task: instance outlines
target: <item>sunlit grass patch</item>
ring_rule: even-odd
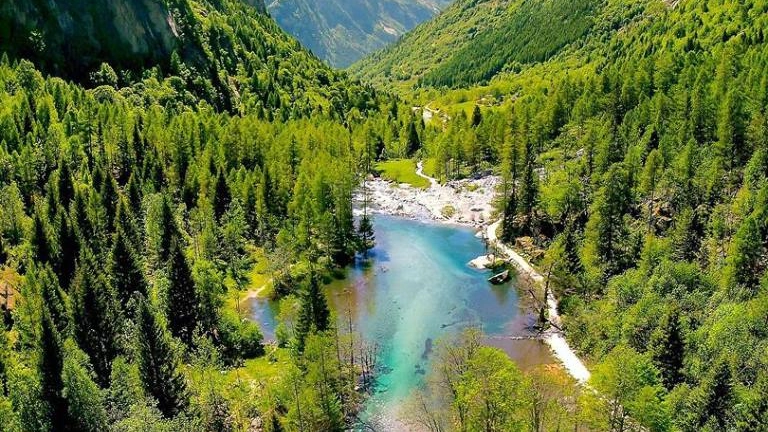
[[[416,161],[409,159],[398,159],[377,163],[376,170],[380,172],[382,177],[388,180],[398,183],[405,183],[418,188],[428,188],[430,184],[428,180],[416,174]]]

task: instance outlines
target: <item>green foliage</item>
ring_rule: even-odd
[[[135,339],[136,343],[136,355],[138,362],[140,376],[144,387],[144,391],[157,402],[157,407],[166,418],[171,418],[183,411],[188,403],[186,392],[186,384],[184,378],[179,369],[177,355],[172,346],[171,339],[159,321],[155,312],[147,300],[139,298]]]
[[[102,390],[96,384],[85,353],[80,350],[72,340],[66,342],[64,347],[65,353],[62,372],[63,394],[67,400],[69,415],[74,422],[71,427],[76,430],[95,432],[104,430],[108,424],[107,415],[104,405]]]
[[[421,78],[420,84],[432,86],[465,86],[485,82],[503,70],[515,70],[522,64],[544,61],[556,54],[565,46],[577,40],[586,34],[591,27],[592,15],[601,3],[595,0],[585,0],[571,1],[566,0],[546,1],[526,0],[507,6],[508,11],[498,11],[509,15],[497,26],[476,34],[470,43],[453,52],[446,61],[439,63]]]

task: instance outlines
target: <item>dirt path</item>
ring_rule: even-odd
[[[571,348],[561,331],[553,328],[544,333],[543,340],[550,348],[554,355],[562,364],[568,373],[582,385],[590,379],[590,373],[582,361]],[[521,256],[511,248],[498,239],[497,232],[501,224],[500,220],[486,227],[486,234],[488,239],[497,249],[508,257],[516,268],[528,276],[537,284],[543,284],[546,279]],[[561,320],[558,311],[558,303],[552,292],[548,290],[546,299],[549,319],[555,326],[561,327]]]
[[[259,288],[247,291],[245,295],[243,296],[243,300],[246,300],[260,297],[261,294],[267,289],[268,285],[272,283],[273,279],[274,278],[271,278],[261,286]]]
[[[439,183],[436,179],[426,175],[423,172],[423,161],[419,161],[417,164],[417,169],[416,174],[421,177],[427,179],[430,183],[430,187],[435,188],[441,185]]]

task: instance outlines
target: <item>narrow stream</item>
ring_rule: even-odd
[[[381,371],[377,377],[376,391],[366,405],[362,418],[378,426],[376,430],[402,430],[402,426],[392,426],[401,415],[399,410],[412,391],[422,383],[430,367],[431,354],[434,343],[444,337],[457,334],[468,326],[480,326],[487,336],[486,343],[502,348],[524,369],[540,364],[553,362],[548,350],[541,342],[533,340],[513,340],[508,337],[527,335],[526,326],[534,319],[521,305],[515,279],[498,287],[487,282],[490,272],[473,269],[466,264],[472,259],[485,253],[485,246],[471,228],[434,224],[387,216],[377,215],[375,219],[376,246],[371,252],[368,264],[359,263],[349,268],[347,278],[328,285],[326,292],[332,307],[342,315],[351,314],[354,328],[368,341],[376,342],[379,346],[378,364]],[[260,322],[267,339],[274,338],[276,307],[265,300],[256,299],[251,302],[252,317]]]

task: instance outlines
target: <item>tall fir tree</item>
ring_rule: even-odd
[[[222,168],[218,173],[216,179],[213,203],[215,215],[217,220],[221,220],[221,218],[226,212],[232,200],[231,194]]]
[[[35,257],[38,262],[45,263],[53,263],[53,252],[50,241],[46,221],[36,212],[33,220],[32,235],[30,242]]]
[[[120,225],[114,235],[113,246],[109,258],[109,274],[119,300],[124,310],[127,310],[128,303],[134,293],[137,292],[143,295],[147,295],[148,284],[145,277],[140,258],[136,253],[133,245],[129,240],[126,230]]]
[[[657,331],[652,337],[650,342],[652,357],[655,364],[660,372],[663,383],[667,389],[671,389],[683,381],[684,377],[683,373],[684,359],[686,354],[686,350],[679,310],[675,308],[666,313]]]
[[[173,349],[170,338],[158,319],[148,300],[137,295],[138,303],[135,342],[136,340],[136,354],[140,377],[146,393],[156,400],[158,409],[168,418],[172,418],[186,409],[187,399],[187,389],[185,380],[179,369],[179,362]]]
[[[321,289],[320,284],[319,277],[314,273],[309,277],[309,281],[301,296],[301,300],[298,321],[296,327],[296,347],[299,352],[303,352],[305,345],[307,336],[312,333],[325,331],[329,329],[330,325],[330,311],[328,307],[327,300]]]
[[[99,269],[92,252],[86,249],[81,253],[72,289],[72,299],[73,321],[75,325],[75,338],[78,344],[89,357],[96,373],[98,383],[104,387],[108,386],[112,360],[117,356],[119,348],[118,344],[119,340],[118,335],[121,324],[121,318],[117,299],[105,273]]]
[[[68,407],[64,392],[64,387],[62,376],[64,358],[62,348],[61,337],[48,311],[43,309],[39,345],[38,370],[40,377],[42,399],[47,403],[49,411],[50,432],[63,432],[68,431],[69,420],[68,415]]]
[[[66,212],[60,209],[57,217],[58,229],[59,253],[55,268],[56,273],[59,278],[59,283],[63,289],[68,290],[75,273],[77,258],[79,254],[79,241],[75,231]]]
[[[171,247],[169,260],[167,266],[168,284],[167,303],[166,307],[169,329],[173,335],[188,345],[192,344],[194,333],[197,327],[199,319],[198,307],[199,307],[198,295],[190,267],[182,249],[176,241]]]

